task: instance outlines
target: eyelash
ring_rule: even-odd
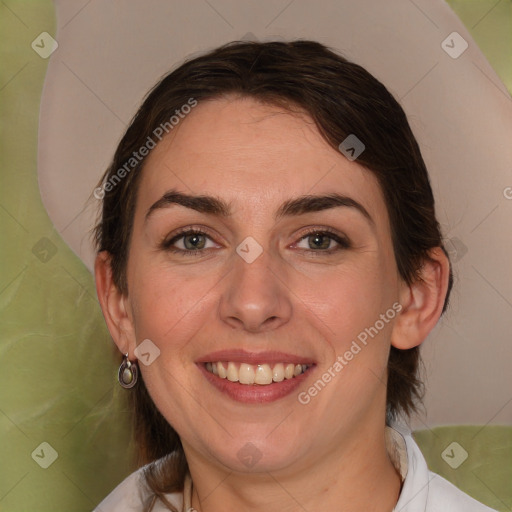
[[[325,250],[299,249],[305,252],[317,255],[326,254],[332,254],[344,249],[349,249],[351,245],[348,239],[339,235],[328,228],[315,228],[304,232],[300,236],[299,240],[292,245],[294,245],[311,236],[316,235],[327,236],[338,244],[337,247]],[[164,240],[160,245],[160,249],[185,256],[200,256],[210,249],[185,250],[173,247],[176,242],[185,237],[191,235],[201,235],[206,237],[213,241],[207,232],[203,230],[195,228],[183,228],[174,236],[169,240]]]
[[[325,250],[299,249],[311,254],[319,255],[326,254],[330,254],[351,248],[351,245],[349,241],[346,237],[339,235],[332,230],[328,228],[314,228],[306,231],[300,235],[299,241],[294,243],[294,245],[311,236],[316,235],[326,236],[337,243],[339,246],[329,249]]]
[[[186,250],[173,247],[173,244],[177,242],[177,241],[190,235],[203,235],[207,237],[211,240],[211,238],[207,232],[203,230],[195,228],[183,228],[178,231],[176,235],[169,240],[165,240],[160,244],[160,248],[165,251],[187,256],[200,256],[209,249],[190,250]]]

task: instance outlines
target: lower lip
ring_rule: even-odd
[[[232,382],[227,379],[218,377],[207,370],[203,364],[197,364],[200,370],[210,383],[223,393],[227,395],[232,399],[238,402],[247,403],[268,403],[273,402],[293,393],[297,388],[309,375],[313,368],[313,366],[298,376],[278,382],[266,385],[247,385],[236,382]]]

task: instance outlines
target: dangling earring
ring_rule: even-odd
[[[134,387],[138,379],[138,368],[135,362],[130,362],[128,358],[128,352],[124,356],[123,361],[119,368],[118,375],[118,381],[122,387],[128,389]]]

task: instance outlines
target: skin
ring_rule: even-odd
[[[227,98],[200,103],[148,156],[139,189],[127,270],[128,296],[121,295],[112,280],[108,254],[99,253],[96,263],[96,286],[104,315],[115,344],[134,361],[134,349],[146,338],[160,349],[160,355],[150,366],[138,365],[155,404],[181,437],[193,480],[193,508],[205,511],[282,511],[309,510],[344,511],[391,511],[399,497],[400,478],[389,459],[384,442],[387,360],[391,344],[403,350],[421,344],[440,318],[448,282],[448,262],[440,248],[434,248],[422,271],[423,282],[408,286],[399,278],[392,247],[389,220],[382,192],[374,176],[355,161],[351,162],[324,141],[310,118],[244,98]],[[317,364],[297,391],[270,404],[247,404],[235,401],[212,386],[198,369],[195,360],[214,350],[238,348],[253,352],[277,350],[309,358]],[[306,406],[298,402],[297,393],[308,389],[350,346],[359,333],[373,324],[397,301],[403,308]],[[335,192],[346,195],[363,205],[373,219],[372,224],[355,208],[341,207],[275,219],[274,214],[285,201],[304,195],[323,195]],[[224,217],[203,213],[178,205],[155,210],[145,223],[146,212],[168,190],[219,197],[231,206],[231,216]],[[172,253],[158,246],[163,239],[171,239],[179,228],[193,226],[208,229],[207,251],[189,256]],[[308,245],[307,228],[329,229],[351,241],[348,249],[330,241],[331,254]],[[264,248],[261,256],[249,264],[237,254],[236,247],[250,235]],[[250,441],[262,458],[249,469],[236,453]]]

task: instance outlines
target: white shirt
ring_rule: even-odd
[[[400,426],[386,427],[386,442],[389,455],[402,477],[403,483],[401,494],[393,512],[496,512],[461,491],[441,476],[429,471],[424,457],[409,431]],[[141,480],[142,468],[130,475],[113,490],[98,506],[94,512],[140,512],[142,508],[143,494],[147,492]],[[185,487],[183,492],[166,495],[167,499],[180,511],[187,512],[191,507],[191,480],[187,477],[185,481]],[[159,500],[153,508],[153,512],[164,512],[169,511]]]

